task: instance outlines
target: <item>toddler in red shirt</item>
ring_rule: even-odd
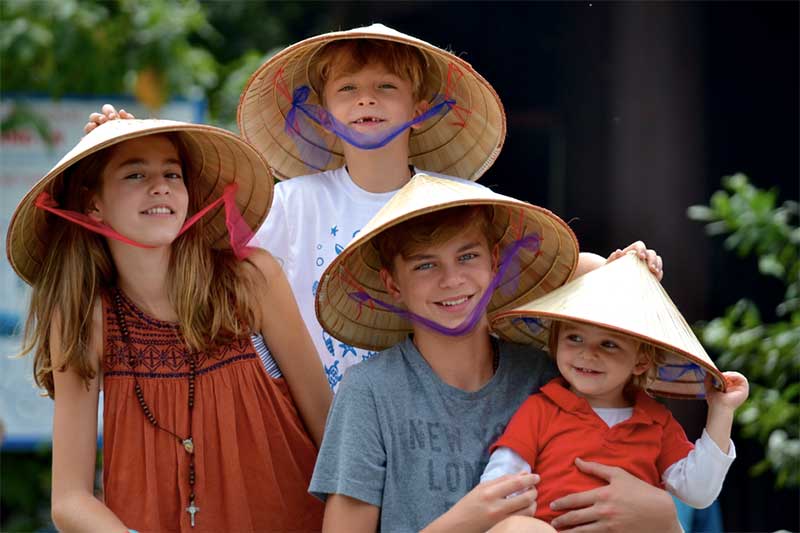
[[[641,479],[666,490],[693,507],[708,507],[716,498],[736,453],[730,435],[734,411],[748,397],[748,381],[738,372],[719,372],[660,284],[635,255],[629,255],[585,275],[539,299],[514,310],[496,315],[492,323],[496,332],[507,339],[547,346],[562,374],[526,400],[509,423],[504,434],[491,446],[492,455],[482,477],[482,482],[523,471],[539,474],[536,517],[549,522],[561,513],[549,504],[564,495],[602,486],[603,480],[582,472],[574,465],[577,458],[621,467]],[[707,422],[701,438],[693,445],[668,410],[647,393],[680,398],[705,398],[709,406]]]

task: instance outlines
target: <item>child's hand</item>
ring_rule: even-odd
[[[726,384],[726,392],[719,391],[712,386],[712,379],[711,374],[707,374],[705,380],[706,394],[706,398],[710,408],[722,407],[733,411],[741,405],[748,398],[749,392],[749,384],[745,376],[737,372],[723,372]]]
[[[654,274],[659,281],[663,278],[663,262],[661,257],[653,249],[647,249],[646,245],[641,241],[636,241],[622,250],[618,249],[609,255],[606,261],[608,263],[620,258],[630,251],[636,251],[639,258],[646,261],[650,271]]]
[[[514,515],[531,516],[535,515],[537,492],[535,486],[539,481],[538,474],[521,473],[507,475],[477,485],[444,514],[425,528],[424,532],[447,531],[486,531],[502,520]]]
[[[84,127],[84,133],[87,134],[93,130],[98,126],[110,120],[121,119],[135,119],[134,115],[121,108],[118,113],[112,104],[104,104],[101,109],[101,113],[90,113],[89,120]]]

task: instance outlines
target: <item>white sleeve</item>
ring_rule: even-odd
[[[531,473],[531,467],[524,459],[511,449],[506,447],[499,447],[492,453],[489,461],[480,479],[481,483],[495,479],[507,474],[513,474],[522,472]]]
[[[285,196],[279,183],[275,188],[272,205],[265,220],[248,245],[268,250],[286,271],[292,239],[290,233],[291,229],[286,220],[285,209]]]
[[[662,477],[666,487],[667,491],[694,508],[702,509],[710,506],[720,493],[725,477],[729,468],[736,456],[734,444],[730,441],[729,453],[725,454],[717,445],[704,429],[701,438],[696,441],[694,449],[685,458],[678,461],[666,469]]]

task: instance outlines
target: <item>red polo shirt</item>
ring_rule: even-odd
[[[575,458],[621,467],[633,475],[653,485],[661,487],[661,476],[665,469],[686,456],[693,448],[682,428],[667,409],[637,388],[632,417],[610,428],[593,410],[586,400],[577,396],[568,389],[568,383],[562,378],[556,378],[540,389],[540,393],[529,397],[511,419],[504,434],[491,446],[490,451],[501,446],[511,448],[524,459],[541,478],[538,488],[536,517],[548,522],[560,514],[549,509],[550,503],[562,496],[606,485],[605,481],[580,471],[574,464]]]

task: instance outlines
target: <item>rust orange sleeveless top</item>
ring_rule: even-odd
[[[145,400],[160,425],[185,438],[189,429],[188,388],[189,366],[176,324],[156,320],[144,314],[122,294],[122,310],[130,336],[130,347],[123,341],[111,298],[103,296],[104,345],[103,368],[104,412],[103,480],[106,505],[131,529],[144,532],[182,531],[191,533],[321,531],[323,504],[306,492],[316,457],[316,449],[304,428],[283,378],[277,379],[268,376],[249,338],[244,338],[196,355],[197,361],[192,428],[195,447],[196,501],[195,528],[190,527],[190,515],[186,511],[190,488],[188,480],[189,456],[175,437],[149,424],[134,393],[134,375],[139,380]]]

